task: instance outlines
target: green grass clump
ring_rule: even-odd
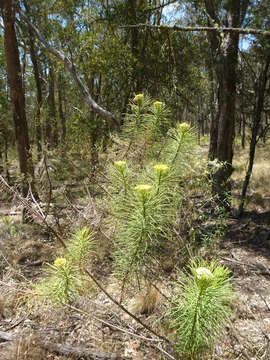
[[[213,261],[209,264],[203,261],[193,261],[190,266],[190,272],[180,274],[181,281],[177,285],[177,292],[173,299],[172,306],[168,314],[172,320],[171,326],[175,328],[179,339],[178,350],[179,354],[187,359],[199,359],[213,346],[224,328],[225,324],[229,317],[230,311],[229,305],[232,300],[233,296],[232,284],[229,270]]]

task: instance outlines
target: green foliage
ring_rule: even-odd
[[[84,286],[84,275],[82,266],[86,264],[91,258],[93,254],[95,244],[94,235],[88,228],[84,227],[76,231],[72,237],[67,247],[65,257],[60,257],[56,258],[53,264],[48,264],[46,269],[47,273],[47,277],[40,283],[35,286],[34,292],[37,297],[46,301],[58,303],[64,303],[73,299],[81,290]]]
[[[226,222],[225,222],[227,215],[226,210],[223,206],[218,206],[216,210],[215,226],[209,231],[205,234],[203,235],[203,239],[202,243],[204,247],[205,246],[210,247],[214,245],[216,240],[221,239],[223,235],[225,230],[225,226]]]
[[[152,100],[147,96],[143,94],[137,94],[134,98],[130,103],[130,112],[126,114],[125,120],[124,133],[132,140],[136,139],[137,135],[142,135],[147,129],[147,115],[150,109]]]
[[[184,166],[188,154],[196,142],[194,134],[187,123],[177,124],[176,128],[169,130],[167,142],[160,140],[164,137],[171,122],[169,110],[164,103],[157,101],[153,102],[150,98],[142,94],[137,94],[131,103],[131,113],[126,116],[126,128],[131,144],[134,140],[137,148],[143,143],[145,152],[144,160],[145,166],[141,166],[139,157],[133,157],[133,163],[121,160],[117,161],[110,167],[108,175],[109,181],[107,192],[110,196],[110,212],[113,217],[112,221],[116,227],[114,261],[114,267],[116,275],[125,281],[141,271],[146,261],[150,262],[152,257],[159,254],[168,244],[171,239],[171,229],[176,219],[176,213],[181,197],[179,191],[179,174],[183,173],[182,167]],[[162,156],[163,162],[158,164],[156,160],[158,153],[152,150],[156,145],[159,149],[163,143]]]
[[[154,139],[156,140],[163,136],[165,136],[169,128],[170,124],[170,119],[171,115],[170,111],[164,103],[159,101],[154,101],[156,102],[153,102],[150,108],[150,113],[147,118],[149,124],[149,128],[150,136]]]
[[[55,260],[53,265],[49,264],[47,270],[48,274],[47,278],[36,286],[34,292],[39,298],[47,300],[58,303],[65,303],[70,300],[75,294],[77,289],[80,285],[80,281],[77,273],[72,265],[72,263],[65,258],[60,258],[60,257]]]
[[[9,233],[12,237],[15,237],[17,235],[17,231],[16,228],[12,222],[10,217],[8,216],[3,216],[2,220],[5,225],[7,226]]]
[[[173,223],[175,218],[177,203],[171,192],[173,181],[172,183],[170,168],[165,164],[157,164],[151,168],[150,174],[143,174],[147,182],[133,186],[133,189],[129,192],[125,202],[121,203],[120,222],[117,231],[115,242],[116,250],[114,254],[114,264],[117,275],[122,278],[126,278],[127,275],[131,276],[138,272],[148,255],[153,254],[168,237],[168,232],[170,227]]]
[[[214,345],[222,331],[230,313],[229,305],[233,297],[233,293],[229,270],[213,261],[209,264],[204,261],[193,261],[190,266],[188,273],[181,273],[179,276],[180,279],[176,289],[176,294],[173,299],[172,306],[168,314],[172,320],[171,326],[175,328],[179,337],[178,352],[186,358],[193,359],[199,358]]]
[[[170,129],[168,133],[168,140],[163,152],[163,157],[170,163],[176,166],[176,169],[182,170],[185,165],[185,161],[187,161],[187,155],[189,155],[191,149],[195,147],[196,141],[192,127],[191,129],[189,124],[185,123],[177,123],[175,128]]]
[[[81,229],[77,230],[73,236],[72,237],[67,247],[67,257],[73,265],[77,265],[81,266],[85,264],[92,256],[94,252],[95,244],[95,234],[85,227]]]

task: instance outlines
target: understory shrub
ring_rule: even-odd
[[[172,320],[171,327],[175,328],[179,340],[177,349],[179,354],[187,359],[195,359],[202,358],[207,351],[212,348],[222,332],[231,312],[229,306],[233,298],[232,284],[229,270],[213,261],[210,263],[200,260],[201,261],[193,261],[189,267],[189,271],[180,273],[178,277],[178,282],[174,285],[176,292],[172,300],[172,304],[168,314]]]
[[[176,220],[177,210],[181,197],[179,186],[179,181],[185,170],[185,164],[191,151],[196,145],[195,134],[187,123],[177,124],[175,128],[168,129],[173,122],[170,118],[170,112],[164,103],[157,101],[153,102],[150,98],[138,93],[130,104],[131,113],[126,116],[125,135],[130,139],[129,147],[132,142],[137,146],[141,143],[148,145],[144,148],[145,154],[143,167],[139,158],[132,161],[124,160],[117,160],[110,166],[108,174],[109,180],[107,191],[110,195],[109,206],[112,221],[116,226],[114,243],[115,247],[114,256],[114,267],[115,273],[124,283],[136,275],[136,280],[146,262],[150,266],[151,258],[167,247],[171,238],[172,228]],[[148,147],[155,150],[147,151]]]
[[[65,303],[72,300],[76,294],[80,293],[84,287],[85,283],[85,278],[82,266],[84,266],[90,262],[94,252],[95,243],[94,239],[96,234],[88,229],[88,228],[84,227],[76,231],[71,238],[67,246],[64,256],[56,258],[53,264],[47,264],[45,272],[47,273],[46,278],[35,286],[34,291],[35,295],[40,299],[46,301],[60,303]]]

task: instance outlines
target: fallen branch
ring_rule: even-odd
[[[66,247],[65,243],[61,237],[53,227],[49,225],[50,224],[46,221],[46,217],[43,212],[44,211],[40,211],[40,206],[38,206],[38,210],[34,208],[32,202],[20,195],[20,193],[15,189],[9,185],[1,175],[0,176],[0,190],[3,189],[3,191],[5,190],[16,198],[23,207],[23,208],[27,209],[30,214],[32,214],[34,220],[35,217],[39,219],[46,227],[56,238],[61,244],[65,249]]]
[[[171,341],[167,338],[159,334],[148,326],[148,325],[143,322],[115,299],[110,295],[96,279],[87,269],[84,269],[85,272],[104,294],[116,305],[123,311],[127,314],[142,326],[151,333],[160,339],[166,342],[171,344]]]

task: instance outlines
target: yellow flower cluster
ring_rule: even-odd
[[[135,187],[135,191],[139,193],[140,194],[144,195],[149,194],[152,190],[152,186],[147,184],[140,184]]]
[[[142,105],[144,98],[144,94],[138,94],[134,97],[133,101],[136,103],[140,106]]]
[[[127,165],[125,161],[119,160],[120,161],[116,161],[115,160],[114,165],[119,171],[123,171],[126,167]]]
[[[210,284],[214,277],[213,273],[207,268],[204,267],[200,267],[195,270],[195,274],[198,281],[199,286],[202,288],[206,287]]]
[[[169,171],[169,166],[165,164],[159,163],[161,164],[157,164],[154,166],[154,170],[159,174],[167,174]]]
[[[181,133],[185,133],[189,131],[190,129],[190,125],[187,123],[186,122],[178,124],[178,129]]]
[[[163,110],[162,109],[164,105],[163,102],[157,101],[156,100],[153,104],[154,109],[157,111]]]
[[[55,259],[54,264],[55,267],[60,268],[64,267],[66,265],[67,261],[65,258],[59,257]]]
[[[204,267],[201,267],[196,269],[196,274],[199,279],[204,278],[213,278],[213,274],[209,269]]]

